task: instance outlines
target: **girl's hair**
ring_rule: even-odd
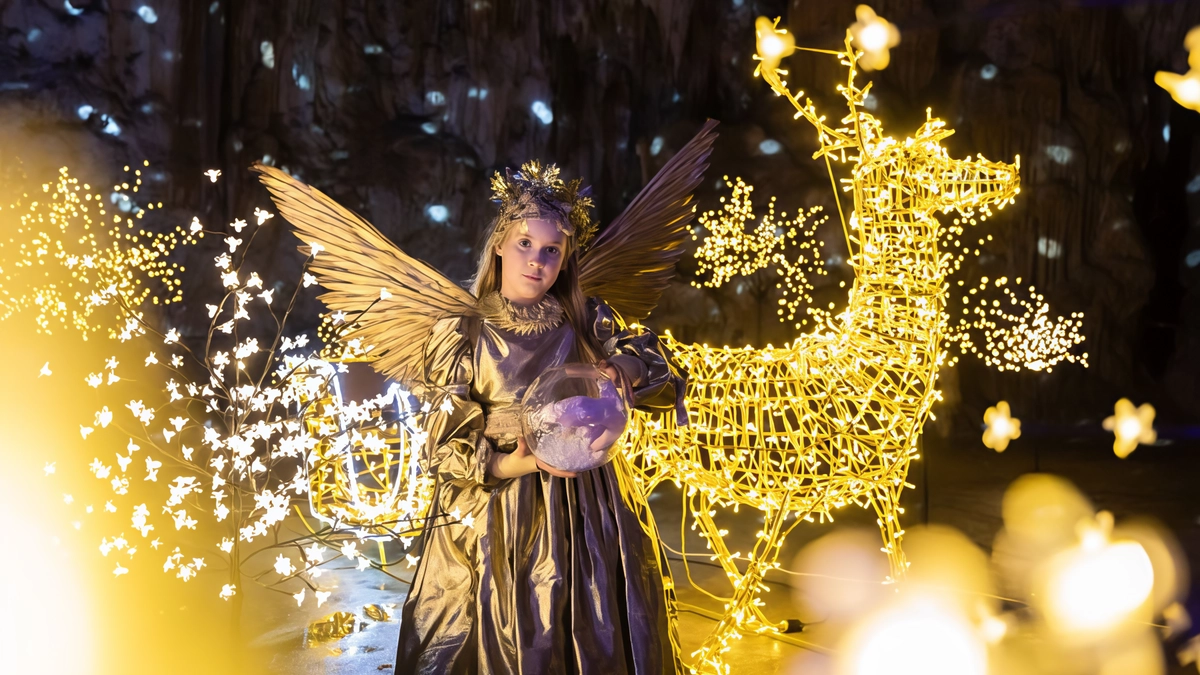
[[[557,277],[549,291],[559,302],[576,335],[576,345],[581,358],[593,363],[603,359],[604,351],[596,339],[588,322],[587,301],[579,285],[578,276],[579,262],[574,237],[568,237],[568,251]],[[470,290],[477,299],[500,290],[502,277],[502,260],[495,250],[504,243],[503,238],[518,230],[514,227],[508,227],[502,231],[497,227],[500,220],[498,216],[487,229],[485,243],[480,256],[476,273],[471,282]],[[559,218],[558,214],[546,214],[546,218]]]

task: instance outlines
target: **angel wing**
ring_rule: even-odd
[[[360,337],[365,345],[374,345],[372,367],[386,376],[408,383],[424,383],[424,350],[434,323],[447,316],[466,315],[476,312],[476,298],[446,278],[429,265],[406,254],[369,223],[316,189],[275,168],[256,163],[252,168],[269,191],[279,211],[294,227],[293,233],[310,247],[300,247],[306,253],[315,242],[321,248],[310,264],[310,269],[327,292],[318,297],[332,311],[343,311],[355,318],[358,328],[345,337]]]
[[[696,136],[673,157],[639,193],[621,215],[599,234],[581,259],[579,278],[581,290],[588,296],[599,296],[627,320],[641,320],[651,312],[675,273],[675,265],[685,251],[684,244],[690,233],[688,226],[694,217],[692,193],[702,179],[715,137],[716,120],[708,120]]]

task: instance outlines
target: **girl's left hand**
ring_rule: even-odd
[[[633,397],[632,384],[629,377],[622,370],[612,363],[607,360],[601,360],[596,367],[606,374],[616,385],[619,388],[626,394],[627,399],[632,405]]]

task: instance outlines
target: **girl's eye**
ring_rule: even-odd
[[[522,239],[518,241],[519,245],[523,247],[527,247],[530,245],[530,241],[526,239]]]
[[[559,251],[560,250],[556,247],[548,247],[548,252],[552,254],[557,255]]]

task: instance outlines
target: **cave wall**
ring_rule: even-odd
[[[715,208],[723,174],[745,177],[762,200],[776,194],[781,211],[819,205],[836,214],[824,166],[810,160],[816,141],[753,73],[753,21],[758,14],[780,15],[802,45],[836,47],[853,18],[855,2],[716,0],[466,0],[457,2],[156,0],[7,0],[0,7],[0,141],[32,171],[67,163],[100,184],[117,178],[121,165],[150,160],[146,198],[166,202],[169,222],[226,222],[268,202],[246,168],[257,159],[286,168],[366,216],[401,246],[460,280],[470,276],[480,233],[492,213],[487,184],[491,172],[535,157],[552,161],[595,186],[600,219],[609,221],[708,116],[721,120],[721,136],[699,197],[701,208]],[[943,383],[961,424],[970,429],[988,404],[1005,397],[1028,419],[1063,420],[1102,415],[1119,394],[1154,402],[1168,419],[1195,420],[1200,406],[1200,277],[1200,219],[1200,115],[1177,106],[1151,80],[1156,69],[1186,70],[1182,36],[1200,20],[1200,3],[1098,3],[990,0],[878,0],[873,8],[898,25],[904,37],[887,70],[865,76],[875,82],[875,112],[898,137],[916,130],[928,106],[958,131],[948,143],[953,155],[1022,160],[1022,193],[1016,205],[980,229],[996,238],[963,276],[1021,276],[1044,291],[1057,313],[1085,311],[1089,370],[1065,364],[1052,373],[998,374],[967,358]],[[714,291],[690,287],[691,262],[650,322],[686,340],[781,345],[797,331],[775,320],[777,301],[768,273]],[[837,115],[834,86],[843,74],[829,57],[802,54],[789,60],[790,81]],[[253,264],[266,276],[294,283],[301,260],[281,226],[262,232]],[[813,295],[821,306],[845,299],[846,265],[832,264]],[[828,222],[821,231],[827,257],[846,257],[839,228]],[[212,250],[192,253],[192,270],[208,265]],[[169,319],[186,327],[193,318],[185,305]],[[202,173],[214,167],[224,174],[214,185]],[[766,140],[778,141],[780,152],[763,154]]]

